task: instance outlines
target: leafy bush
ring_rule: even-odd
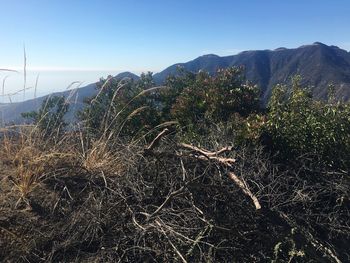
[[[269,106],[266,123],[264,125],[264,135],[270,137],[270,145],[274,152],[278,151],[281,158],[288,160],[292,160],[299,156],[305,155],[309,156],[315,165],[325,165],[335,168],[344,168],[349,167],[350,163],[349,157],[350,149],[350,105],[347,103],[333,102],[331,97],[327,102],[312,100],[311,92],[304,88],[300,84],[300,78],[294,78],[290,93],[287,86],[277,85],[273,91]]]
[[[243,67],[233,67],[226,69],[218,70],[216,76],[211,76],[207,73],[201,72],[196,75],[194,81],[184,88],[177,98],[175,103],[172,108],[172,115],[181,123],[185,125],[192,124],[200,120],[206,120],[210,122],[228,121],[233,114],[237,113],[242,116],[246,116],[259,110],[259,89],[245,80]]]
[[[203,139],[199,138],[205,136],[209,133],[211,129],[215,129],[218,124],[227,131],[237,128],[240,130],[243,124],[242,120],[250,114],[260,111],[259,94],[259,89],[245,80],[243,67],[234,67],[226,69],[218,70],[216,75],[214,76],[202,71],[197,74],[180,69],[176,76],[170,76],[167,80],[166,84],[168,88],[160,91],[159,100],[162,106],[160,115],[164,121],[173,120],[178,122],[183,131],[182,138],[187,141],[195,140],[198,141]]]

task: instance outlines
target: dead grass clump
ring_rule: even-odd
[[[14,168],[16,172],[14,176],[10,178],[12,182],[20,194],[20,198],[17,202],[23,201],[28,204],[27,199],[30,193],[48,176],[54,174],[57,169],[64,167],[70,164],[74,163],[74,155],[68,152],[61,152],[57,149],[49,147],[45,141],[39,142],[43,139],[34,135],[34,133],[30,132],[28,133],[20,129],[15,133],[10,133],[10,135],[5,135],[1,142],[3,146],[1,149],[1,157],[4,163],[9,165]]]
[[[90,173],[101,172],[111,175],[115,175],[120,174],[122,169],[123,169],[124,165],[120,157],[120,153],[118,151],[113,153],[108,147],[107,143],[103,142],[99,140],[93,143],[91,148],[87,150],[83,156],[81,156],[82,162],[82,167]]]

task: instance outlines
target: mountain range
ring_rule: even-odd
[[[163,83],[169,75],[176,75],[179,66],[189,71],[196,72],[203,70],[213,74],[219,69],[234,66],[245,66],[246,79],[260,86],[262,99],[265,104],[271,94],[272,88],[277,84],[290,82],[292,77],[296,75],[301,75],[303,84],[310,86],[316,99],[324,99],[327,95],[327,87],[330,83],[335,85],[337,99],[348,101],[350,98],[350,52],[342,49],[336,46],[329,46],[319,42],[291,49],[284,48],[280,48],[273,50],[259,50],[245,51],[235,55],[222,57],[212,54],[201,56],[189,62],[175,64],[153,75],[155,83],[159,85]],[[47,96],[18,103],[6,104],[0,104],[0,117],[3,123],[7,123],[12,122],[17,123],[24,122],[20,113],[38,109],[43,101]],[[71,104],[71,109],[68,115],[67,119],[74,119],[75,112],[83,107],[83,98],[90,97],[96,94],[96,84],[94,83],[73,91],[68,91],[51,94],[52,95],[62,95],[70,98]],[[140,77],[130,72],[124,72],[117,75],[116,78],[123,78],[128,77],[136,80]]]
[[[337,87],[337,98],[347,100],[350,98],[350,53],[335,46],[328,46],[319,42],[316,42],[310,45],[305,45],[295,49],[280,48],[273,50],[263,50],[245,51],[235,55],[222,57],[212,54],[199,57],[186,63],[181,63],[170,66],[161,72],[154,75],[154,78],[157,83],[161,83],[170,74],[175,74],[178,66],[184,67],[187,70],[195,72],[203,70],[213,74],[220,68],[226,68],[232,66],[239,66],[243,65],[245,68],[246,78],[259,86],[261,90],[263,100],[266,101],[271,94],[272,88],[277,84],[290,82],[293,75],[300,75],[303,79],[303,84],[311,86],[315,98],[322,99],[326,97],[327,91],[327,87],[331,82]]]

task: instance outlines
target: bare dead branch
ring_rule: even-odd
[[[261,206],[257,198],[250,190],[244,182],[237,176],[232,172],[229,172],[228,175],[231,180],[242,190],[244,194],[245,194],[252,199],[253,202],[256,209],[257,210],[261,209]]]
[[[232,151],[232,147],[225,147],[215,152],[213,152],[203,149],[199,148],[195,146],[184,143],[181,143],[180,146],[187,149],[192,150],[196,152],[200,153],[206,156],[211,157],[219,155],[223,153]]]

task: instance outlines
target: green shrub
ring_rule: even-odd
[[[263,129],[265,134],[269,136],[271,145],[274,152],[278,152],[280,157],[286,160],[291,160],[303,155],[310,157],[312,161],[315,165],[324,165],[335,168],[347,168],[350,164],[349,156],[350,152],[350,107],[349,103],[334,102],[332,98],[327,101],[314,101],[311,95],[311,92],[304,88],[300,84],[300,78],[294,78],[290,93],[287,86],[279,85],[274,88],[270,102],[266,122]]]
[[[185,125],[194,124],[202,120],[212,122],[226,122],[230,119],[232,115],[237,113],[242,116],[247,116],[253,112],[259,111],[259,89],[245,80],[243,67],[233,67],[226,69],[218,70],[216,75],[212,76],[205,72],[201,72],[196,75],[194,81],[190,82],[188,86],[184,87],[178,96],[171,110],[172,116],[176,118],[181,124]]]
[[[260,111],[259,93],[259,89],[245,80],[244,71],[243,67],[233,67],[225,69],[218,70],[214,76],[202,71],[196,74],[182,70],[179,75],[168,78],[167,84],[169,88],[162,93],[161,102],[164,106],[161,115],[168,120],[176,120],[180,125],[182,129],[182,138],[187,141],[196,140],[201,140],[200,137],[207,136],[212,129],[216,129],[218,124],[226,130],[236,133],[241,130],[243,124],[242,120],[251,114]]]

